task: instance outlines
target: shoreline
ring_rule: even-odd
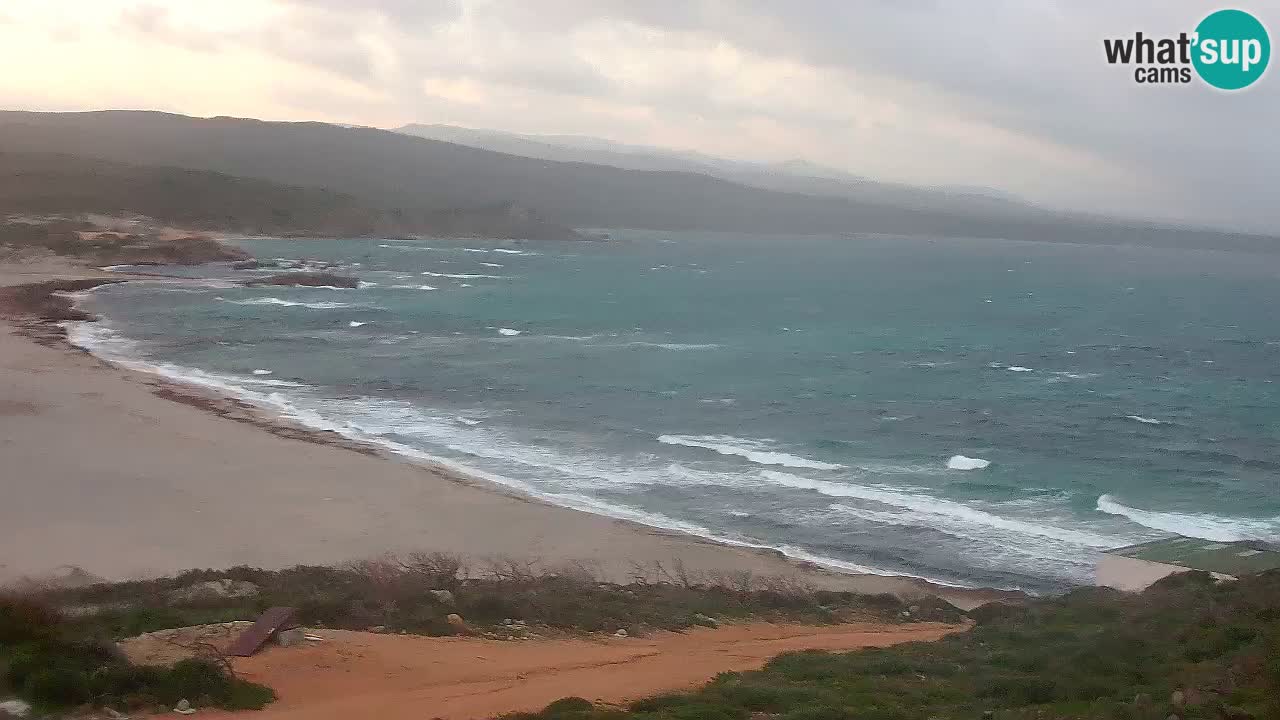
[[[370,463],[360,472],[401,476],[419,487],[394,489],[414,495],[446,485],[474,517],[454,517],[449,521],[460,529],[443,540],[454,547],[412,541],[406,536],[439,534],[389,526],[362,530],[353,518],[345,533],[358,535],[360,542],[346,544],[321,537],[313,541],[325,547],[228,552],[219,564],[208,548],[199,548],[198,558],[169,557],[162,567],[82,567],[82,572],[112,580],[174,572],[194,566],[224,567],[237,564],[279,567],[300,564],[332,564],[400,550],[458,550],[471,557],[533,555],[548,566],[581,563],[595,566],[609,580],[625,580],[647,564],[671,563],[676,557],[698,572],[747,572],[795,577],[818,587],[859,592],[889,592],[903,596],[937,595],[965,609],[993,600],[1026,597],[1022,592],[945,586],[908,576],[855,574],[788,557],[779,551],[736,544],[558,505],[441,463],[400,455],[382,447],[300,424],[212,388],[113,363],[73,344],[58,323],[68,320],[85,321],[87,317],[40,316],[40,306],[14,309],[12,301],[0,311],[7,332],[59,357],[41,357],[40,364],[93,385],[102,384],[102,370],[108,371],[117,392],[133,396],[124,409],[132,415],[172,415],[161,406],[181,407],[184,422],[198,425],[216,439],[225,419],[270,442],[264,450],[279,459],[298,450],[298,442]],[[40,260],[35,267],[0,262],[0,290],[45,281],[79,281],[79,285],[54,289],[79,292],[107,282],[156,279],[156,275],[118,275],[106,277],[61,258]],[[295,498],[310,476],[326,475],[325,489],[334,490],[332,469],[307,465],[291,482],[287,492],[297,505],[264,504],[249,515],[281,513],[298,520],[309,502]],[[80,565],[65,557],[47,567],[0,556],[0,584]],[[495,523],[481,553],[468,551],[485,521],[486,503],[501,503],[503,515],[516,514],[525,529],[513,534]],[[393,507],[368,507],[370,501],[357,482],[345,482],[344,501],[384,519],[413,511],[412,504],[394,498]],[[156,450],[163,437],[131,437],[132,450],[146,454]],[[22,542],[0,543],[7,547],[39,547],[38,539],[14,537]],[[6,403],[0,405],[0,427],[13,420]],[[277,531],[286,544],[297,545],[303,537],[289,537],[287,529]],[[26,525],[53,509],[33,507]],[[326,519],[329,530],[338,519],[315,507]],[[8,352],[0,352],[0,360],[10,367]],[[429,518],[430,507],[418,507]]]

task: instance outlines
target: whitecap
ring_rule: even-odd
[[[254,369],[252,372],[253,375],[264,376],[273,374],[273,371],[265,369]]]
[[[994,528],[1022,536],[1036,536],[1049,538],[1088,548],[1105,548],[1114,546],[1115,538],[1085,531],[1057,527],[1044,523],[1005,517],[955,501],[936,497],[913,488],[902,488],[877,485],[869,486],[812,479],[774,470],[762,470],[759,475],[771,484],[812,491],[831,497],[854,498],[912,511],[906,519],[913,525],[927,524],[931,517],[944,518],[950,524],[967,526],[972,530],[978,528]]]
[[[1156,419],[1142,416],[1134,414],[1135,415],[1126,415],[1125,418],[1141,423],[1151,425],[1162,425],[1166,422]]]
[[[276,297],[268,297],[240,300],[228,300],[218,296],[220,301],[235,305],[252,306],[266,306],[299,307],[318,310],[337,309],[355,307],[360,306],[346,303],[325,301],[317,302],[294,301]]]
[[[990,465],[990,461],[979,458],[972,458],[961,455],[954,455],[948,460],[947,465],[948,469],[957,470],[973,470],[986,468]]]
[[[498,263],[486,262],[480,262],[479,264],[487,267],[500,268],[504,267],[504,265]]]
[[[1196,538],[1225,542],[1253,539],[1272,539],[1280,537],[1280,517],[1269,519],[1225,517],[1206,513],[1188,513],[1152,511],[1125,505],[1109,494],[1102,494],[1097,501],[1097,510],[1104,513],[1124,517],[1144,527]]]
[[[520,335],[523,331],[507,328],[498,328],[498,333],[504,336],[516,336]]]
[[[358,321],[349,321],[348,326],[352,328],[357,328],[367,324],[366,322]]]
[[[822,462],[781,452],[771,449],[767,441],[747,439],[721,435],[711,436],[662,435],[658,439],[659,443],[706,449],[723,455],[740,456],[751,462],[763,465],[777,465],[789,467],[828,470],[841,469],[844,465]]]
[[[453,279],[504,279],[505,276],[478,274],[474,274],[458,273],[454,274],[448,273],[440,273],[429,271],[424,271],[419,274],[424,276],[435,277],[439,277]]]

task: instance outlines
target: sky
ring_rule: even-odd
[[[761,162],[801,159],[887,182],[996,188],[1050,207],[1280,233],[1280,204],[1275,201],[1280,172],[1280,70],[1272,69],[1250,89],[1229,94],[1200,84],[1138,85],[1131,69],[1105,63],[1103,38],[1187,33],[1217,5],[1187,0],[1135,2],[1013,0],[284,0],[7,0],[0,4],[0,108],[30,110],[154,109],[201,116],[227,115],[275,120],[314,120],[392,128],[417,121],[530,133],[580,134]],[[1280,0],[1242,1],[1231,5],[1252,12],[1277,35]]]

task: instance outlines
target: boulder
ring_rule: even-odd
[[[257,596],[260,590],[259,586],[249,581],[237,580],[225,578],[221,579],[199,582],[171,591],[168,595],[168,599],[172,602],[179,603],[221,599],[239,599]]]
[[[615,637],[623,638],[628,637],[628,632],[624,629],[618,629],[614,634]]]
[[[428,593],[437,601],[443,604],[450,605],[455,604],[456,599],[453,593],[446,589],[442,589],[438,590],[429,590]]]
[[[305,640],[305,631],[301,628],[290,628],[292,629],[280,630],[275,635],[275,642],[282,647],[291,647],[303,644]]]
[[[1185,703],[1185,696],[1183,690],[1175,690],[1171,695],[1170,700],[1170,704],[1176,707],[1182,707]]]
[[[194,714],[197,711],[191,707],[190,701],[184,698],[179,700],[174,709],[175,713],[186,715]]]

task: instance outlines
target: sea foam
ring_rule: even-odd
[[[990,465],[990,461],[979,458],[972,458],[961,455],[955,455],[948,459],[947,465],[948,469],[966,471],[986,468]]]
[[[1112,515],[1121,516],[1147,528],[1215,541],[1226,542],[1253,539],[1275,539],[1280,537],[1280,517],[1269,519],[1223,517],[1205,513],[1185,513],[1147,510],[1126,505],[1109,494],[1102,494],[1097,501],[1097,510]]]
[[[747,439],[721,435],[715,436],[662,435],[657,440],[664,444],[707,449],[723,455],[739,456],[758,464],[822,470],[830,470],[841,469],[843,465],[822,462],[773,450],[766,441]]]

